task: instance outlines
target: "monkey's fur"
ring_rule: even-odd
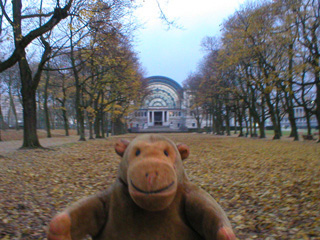
[[[83,239],[87,234],[97,240],[198,240],[202,239],[213,240],[232,240],[236,239],[229,222],[223,210],[211,196],[193,184],[187,178],[181,162],[189,156],[189,149],[185,144],[175,145],[170,139],[157,135],[143,135],[136,138],[131,142],[124,140],[119,140],[115,146],[116,153],[122,157],[116,182],[106,191],[78,202],[54,217],[49,226],[48,240],[58,240]]]

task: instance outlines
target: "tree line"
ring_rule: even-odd
[[[274,139],[278,139],[282,136],[281,127],[281,120],[287,115],[291,128],[291,135],[295,141],[299,139],[297,123],[297,117],[294,110],[298,107],[303,108],[308,132],[308,137],[312,138],[310,120],[315,117],[319,126],[320,120],[320,1],[302,0],[276,0],[272,1],[259,1],[247,3],[222,23],[221,28],[221,36],[203,38],[202,46],[206,53],[197,70],[188,77],[184,84],[192,96],[192,107],[194,117],[200,122],[202,117],[210,118],[212,124],[211,128],[216,134],[221,134],[225,131],[230,135],[230,120],[232,116],[235,121],[235,125],[240,125],[240,136],[244,135],[242,128],[244,123],[252,136],[265,137],[266,122],[268,118],[273,125]]]
[[[10,107],[16,119],[14,100],[19,100],[23,107],[24,140],[22,146],[27,148],[40,147],[36,130],[39,125],[40,116],[44,121],[48,137],[51,137],[51,128],[58,119],[63,125],[67,136],[71,125],[76,125],[80,136],[80,140],[85,140],[85,125],[89,128],[90,138],[97,137],[103,137],[112,122],[114,133],[123,131],[124,126],[123,117],[136,106],[143,94],[143,71],[131,44],[133,36],[133,30],[137,27],[132,22],[132,12],[137,7],[133,1],[129,0],[70,0],[47,3],[40,1],[27,2],[19,0],[14,0],[10,3],[5,0],[0,0],[1,7],[0,24],[0,39],[1,49],[0,70],[1,74],[0,95],[6,92],[10,99]],[[2,112],[0,107],[0,122],[5,125]],[[18,120],[15,127],[18,128]]]

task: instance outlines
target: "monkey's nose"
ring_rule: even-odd
[[[153,171],[151,172],[147,172],[145,175],[145,176],[147,179],[147,183],[148,187],[152,188],[159,174],[158,175],[158,171]]]

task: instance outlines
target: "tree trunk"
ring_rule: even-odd
[[[95,128],[96,138],[102,138],[101,133],[101,115],[99,109],[96,115],[95,124]]]
[[[0,104],[0,141],[2,141],[2,136],[1,135],[4,128],[4,121],[2,112],[1,103]],[[0,94],[0,101],[1,99],[1,92]]]
[[[208,126],[208,124],[209,118],[207,110],[205,114],[206,114],[206,123],[205,127],[207,132],[209,131]]]
[[[296,120],[294,114],[294,109],[290,107],[288,110],[288,116],[291,127],[291,132],[289,137],[293,137],[294,139],[294,141],[299,141],[298,131],[297,129]]]
[[[98,102],[99,100],[98,98],[95,102],[95,109],[96,113],[95,124],[94,123],[95,127],[95,130],[96,138],[102,138],[101,133],[101,112],[98,106]]]
[[[18,130],[19,130],[19,127],[17,114],[15,105],[14,100],[12,95],[12,91],[11,86],[12,83],[10,81],[9,88],[9,95],[10,103],[10,107],[14,116],[15,122],[15,129]]]
[[[259,138],[266,138],[265,130],[265,126],[264,123],[266,122],[259,122],[261,123],[257,125],[259,125],[259,131],[260,135]]]
[[[50,124],[51,130],[55,130],[57,127],[58,126],[57,123],[55,114],[50,114],[50,110],[48,108],[49,116],[50,121],[49,122],[51,125]],[[55,106],[55,102],[54,101],[56,100],[52,99],[52,105]]]
[[[263,96],[261,99],[261,121],[258,122],[259,126],[260,138],[266,138],[265,129],[265,123],[266,119],[265,114],[265,99]]]
[[[42,107],[41,104],[41,98],[37,97],[39,98],[36,97],[37,114],[37,124],[36,128],[38,129],[45,128],[44,121],[44,112],[41,107]],[[36,92],[36,96],[40,96],[40,94],[38,90]]]
[[[200,132],[201,130],[201,126],[200,117],[198,116],[194,117],[196,118],[197,126],[197,131]]]
[[[305,115],[307,126],[307,132],[308,136],[311,136],[312,134],[311,130],[310,117],[311,114],[308,112],[307,108],[305,108]]]
[[[63,98],[61,102],[62,108],[62,114],[64,123],[65,135],[68,136],[69,136],[69,125],[67,113],[66,106],[66,90],[63,86]]]
[[[67,112],[64,108],[62,111],[62,112],[64,123],[64,128],[66,137],[67,136],[69,136],[69,125],[68,121]]]
[[[266,95],[266,100],[269,110],[270,115],[274,130],[274,135],[273,139],[275,140],[276,139],[280,139],[280,134],[277,121],[276,115],[273,104],[271,103],[270,94],[267,94],[266,92],[265,97]]]
[[[102,90],[100,92],[100,105],[99,110],[100,120],[100,124],[101,138],[105,138],[105,116],[104,107],[105,109],[104,100],[104,94]]]
[[[118,117],[115,119],[114,126],[114,135],[118,135],[126,133],[126,128],[124,122],[123,124],[120,117]]]
[[[211,108],[209,111],[209,116],[210,122],[209,120],[210,124],[210,131],[212,135],[213,133],[213,123],[214,125],[213,121],[214,122],[212,110]]]
[[[22,38],[22,28],[21,21],[22,19],[21,14],[22,4],[20,0],[15,0],[11,2],[13,7],[14,31],[14,41],[17,54],[20,58],[18,62],[19,66],[21,82],[21,92],[23,103],[24,136],[22,148],[37,148],[41,147],[38,139],[36,125],[37,127],[36,100],[36,91],[41,77],[42,69],[51,51],[50,45],[44,41],[45,50],[42,55],[37,71],[33,77],[32,72],[27,61],[25,47],[22,47]]]
[[[318,71],[318,76],[316,77],[317,79],[317,85],[316,83],[317,88],[316,105],[317,105],[316,110],[316,117],[318,124],[318,134],[319,138],[318,139],[318,143],[320,143],[320,81],[319,77],[320,79],[319,73],[320,75],[320,71]]]
[[[92,139],[90,140],[94,139],[93,134],[93,128],[92,119],[93,121],[92,117],[88,116],[89,128],[89,139]]]
[[[47,133],[47,137],[49,138],[53,137],[51,135],[50,120],[49,116],[48,101],[48,88],[50,76],[48,71],[46,71],[46,78],[44,92],[44,101],[43,106],[44,108],[45,122]],[[47,66],[49,69],[49,64]]]
[[[81,88],[79,85],[79,77],[77,81],[76,79],[76,105],[77,121],[79,128],[79,133],[80,137],[79,141],[85,141],[85,134],[84,119],[84,115],[81,104],[81,97],[80,99],[81,93]]]
[[[252,117],[250,113],[249,114],[249,129],[250,137],[253,137],[253,133],[252,122]]]
[[[234,134],[237,134],[237,118],[236,109],[234,112]]]
[[[297,128],[296,121],[294,114],[293,91],[293,86],[292,88],[293,82],[293,43],[289,45],[288,53],[289,61],[288,67],[289,75],[288,79],[289,81],[289,86],[288,84],[289,92],[285,90],[285,97],[289,121],[290,121],[291,129],[290,137],[294,137],[294,141],[298,141],[299,139]]]
[[[217,126],[217,121],[216,112],[212,111],[212,125],[213,133],[216,134],[217,134],[217,129],[218,131]]]
[[[76,114],[76,120],[75,118],[76,122],[76,125],[77,135],[80,136],[80,129],[77,117],[77,112]]]
[[[276,127],[278,128],[278,131],[281,139],[282,136],[281,123],[280,108],[279,104],[280,102],[280,90],[277,90],[276,99],[276,106],[274,110],[275,110],[276,123],[277,123]]]
[[[7,122],[10,129],[11,121],[11,108],[8,109],[7,118]]]
[[[218,118],[217,116],[218,124],[218,134],[220,135],[224,135],[223,119],[222,104],[221,100],[218,100],[217,107]]]
[[[237,113],[238,117],[237,117],[239,124],[239,129],[240,133],[239,133],[238,137],[243,137],[244,135],[243,136],[243,131],[242,126],[243,128],[242,122],[243,118],[242,120],[242,114],[240,109],[239,109],[237,111],[238,115]],[[238,107],[240,108],[240,104],[238,104]]]
[[[109,136],[109,123],[110,125],[109,117],[109,113],[106,113],[106,125],[107,139]]]
[[[101,111],[100,109],[101,113],[101,138],[105,138],[105,120],[104,122],[105,115],[102,109]]]
[[[249,133],[249,125],[246,115],[244,115],[245,117],[244,116],[245,120],[246,130],[246,135],[244,136],[248,137]]]
[[[2,131],[5,127],[5,122],[3,116],[1,104],[0,105],[0,129],[2,129]],[[0,95],[0,100],[1,98],[1,93]]]
[[[226,122],[226,130],[227,136],[230,136],[231,135],[230,130],[230,109],[227,105],[226,110],[225,120]]]
[[[240,132],[238,136],[239,137],[243,137],[244,136],[243,131],[242,118],[240,117],[238,117],[239,126],[239,130]]]
[[[85,133],[84,120],[84,116],[82,108],[83,107],[81,103],[81,88],[79,75],[75,60],[74,53],[73,34],[72,30],[70,30],[71,35],[70,38],[70,56],[71,64],[75,80],[76,91],[75,104],[77,118],[78,132],[80,137],[79,141],[85,141]],[[69,24],[72,24],[72,19],[71,17],[71,23]]]
[[[253,131],[253,137],[257,137],[258,136],[257,131],[257,123],[255,119],[253,117],[253,124],[254,122],[253,129],[254,133]]]
[[[36,102],[36,90],[30,87],[30,83],[32,83],[32,74],[27,62],[25,58],[19,61],[20,74],[21,78],[22,86],[21,92],[23,101],[23,109],[24,131],[24,135],[22,148],[38,148],[42,147],[38,139],[36,126],[37,126]]]

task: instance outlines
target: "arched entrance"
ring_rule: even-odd
[[[149,93],[143,101],[142,109],[146,109],[148,113],[147,126],[151,127],[154,126],[165,126],[169,127],[170,125],[169,116],[169,112],[175,111],[181,109],[181,94],[182,90],[181,86],[172,79],[160,76],[155,76],[147,78],[148,82],[148,89]]]
[[[148,95],[143,99],[141,109],[134,111],[131,122],[134,124],[130,131],[141,132],[154,131],[158,132],[165,131],[181,131],[182,127],[185,126],[185,117],[186,109],[182,109],[183,97],[183,92],[182,88],[178,83],[171,79],[166,77],[160,76],[154,76],[146,79],[147,81],[147,89]]]

